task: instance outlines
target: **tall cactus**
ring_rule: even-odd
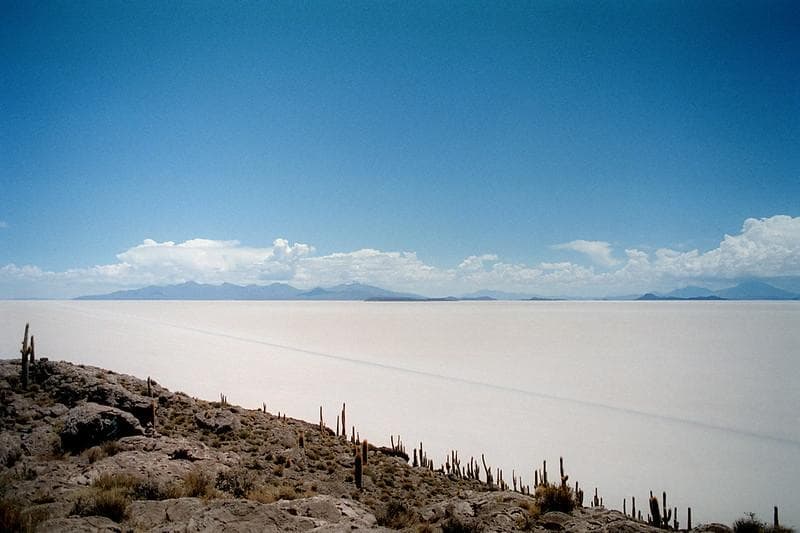
[[[667,506],[667,498],[665,490],[662,494],[663,498],[663,510],[662,525],[664,529],[669,529],[670,523],[672,516],[672,509]]]
[[[649,524],[660,527],[662,522],[658,499],[652,495],[651,491],[649,500],[650,516]]]
[[[362,482],[362,474],[363,472],[361,452],[357,447],[356,452],[354,467],[354,478],[356,486],[360,491],[363,487]]]
[[[26,323],[21,351],[21,360],[22,364],[21,373],[21,381],[23,389],[27,389],[29,381],[29,358],[32,350],[28,343],[29,331],[29,324]]]

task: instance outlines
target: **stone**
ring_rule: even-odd
[[[199,428],[213,432],[217,434],[227,433],[233,431],[238,431],[241,426],[240,417],[229,410],[223,409],[210,409],[202,412],[196,413],[194,418],[196,423]]]
[[[76,451],[85,449],[109,440],[115,440],[126,436],[141,435],[145,432],[137,419],[129,413],[113,407],[105,406],[91,402],[85,402],[73,408],[65,415],[63,428],[60,433],[61,443],[64,449]]]

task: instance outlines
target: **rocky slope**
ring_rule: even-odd
[[[169,391],[155,383],[93,367],[38,359],[30,368],[30,382],[26,390],[20,382],[20,360],[0,361],[0,530],[73,531],[350,531],[378,530],[435,531],[507,531],[648,532],[657,530],[614,511],[599,507],[579,508],[569,513],[548,512],[541,498],[488,486],[486,482],[415,466],[399,448],[369,445],[362,469],[362,489],[355,486],[356,445],[320,425],[216,402],[203,401]],[[704,527],[693,531],[730,531],[722,526]]]

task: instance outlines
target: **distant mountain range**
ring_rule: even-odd
[[[657,301],[662,300],[800,300],[800,294],[787,291],[759,281],[746,281],[735,286],[715,291],[702,287],[690,286],[675,290],[665,294],[650,293],[640,296],[637,300]]]
[[[107,294],[80,296],[77,300],[337,300],[341,301],[352,300],[365,300],[375,298],[398,299],[425,299],[416,294],[394,292],[377,287],[356,283],[348,283],[326,288],[319,287],[305,291],[283,283],[275,283],[268,285],[254,285],[242,286],[226,283],[220,285],[202,284],[191,281],[180,284],[164,286],[150,286],[139,289],[117,291]]]
[[[363,300],[370,301],[419,301],[423,302],[450,301],[530,300],[545,301],[550,299],[523,294],[484,290],[456,297],[430,298],[416,294],[397,292],[359,283],[348,283],[325,288],[319,287],[308,290],[302,290],[284,283],[242,286],[226,283],[220,285],[202,284],[190,281],[181,284],[162,286],[150,286],[138,289],[117,291],[106,294],[80,296],[77,300],[270,300],[345,301]],[[689,286],[663,294],[649,293],[636,297],[621,297],[617,299],[654,301],[669,300],[800,300],[800,295],[759,281],[747,281],[732,287],[715,291],[703,287]]]

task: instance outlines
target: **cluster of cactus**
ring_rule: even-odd
[[[221,407],[224,407],[228,405],[227,396],[222,393],[220,393],[220,401]]]
[[[548,482],[546,466],[546,459],[543,462],[543,467],[541,471],[537,470],[534,471],[534,488],[538,488],[540,485],[547,486]]]
[[[649,499],[650,515],[648,518],[648,523],[653,526],[665,529],[669,529],[673,511],[672,509],[667,507],[667,503],[666,492],[663,492],[663,515],[659,505],[658,498],[653,495],[651,490]],[[677,526],[677,516],[675,525]]]
[[[397,443],[395,443],[393,435],[390,435],[391,448],[393,452],[397,452],[405,454],[405,448],[403,444],[399,435],[397,437]]]
[[[458,479],[466,478],[466,472],[462,469],[460,461],[458,457],[458,452],[455,450],[451,450],[451,451],[445,462],[445,467],[448,475],[452,475]]]
[[[21,351],[21,360],[22,364],[21,373],[21,382],[23,389],[27,389],[29,382],[29,365],[34,363],[35,357],[34,337],[30,336],[30,345],[28,341],[29,331],[29,324],[26,323],[25,328]]]

